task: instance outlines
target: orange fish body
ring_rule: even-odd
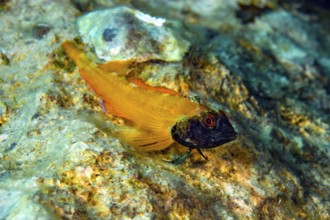
[[[117,135],[121,139],[128,144],[133,146],[140,150],[149,151],[161,150],[167,148],[174,142],[171,132],[172,127],[179,121],[202,113],[208,110],[206,107],[190,100],[190,99],[178,96],[176,92],[168,89],[149,86],[138,80],[130,81],[119,75],[128,71],[130,61],[111,61],[104,64],[97,65],[92,62],[83,51],[79,49],[71,42],[66,41],[62,45],[67,54],[77,65],[80,73],[87,83],[93,90],[104,102],[106,112],[112,115],[120,117],[127,120],[132,124],[132,128],[120,130]]]

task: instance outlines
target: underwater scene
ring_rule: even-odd
[[[322,220],[330,219],[330,4],[328,0],[154,0],[1,0],[0,8],[0,219],[18,220],[51,219],[241,219],[283,219]]]

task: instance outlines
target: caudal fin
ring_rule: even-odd
[[[84,69],[83,68],[92,64],[92,62],[85,53],[85,52],[78,48],[73,42],[69,41],[64,41],[66,42],[62,43],[62,47],[67,54],[75,63],[80,69]]]

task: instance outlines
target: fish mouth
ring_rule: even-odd
[[[238,135],[239,134],[234,131],[230,132],[225,132],[227,133],[221,136],[221,140],[228,142],[232,141],[236,139]]]

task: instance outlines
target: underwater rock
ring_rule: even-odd
[[[7,107],[4,103],[0,101],[0,128],[1,126],[1,125],[5,123],[7,119]]]
[[[8,57],[2,52],[0,52],[0,65],[9,65],[10,63],[10,61]]]
[[[51,29],[51,27],[49,25],[42,23],[38,24],[37,23],[34,27],[33,25],[32,32],[33,36],[38,39],[42,39],[43,38],[48,34]]]
[[[281,1],[285,6],[279,10],[271,8],[266,12],[252,14],[253,19],[244,24],[236,12],[236,1],[215,0],[199,1],[151,1],[141,0],[131,1],[66,1],[37,0],[33,1],[10,1],[10,8],[0,12],[0,25],[4,34],[0,36],[0,98],[0,219],[278,219],[330,219],[330,158],[329,96],[330,50],[328,20],[321,15],[310,16],[297,11],[296,5]],[[184,164],[176,166],[163,162],[183,154],[188,149],[175,145],[163,151],[146,153],[140,152],[112,137],[111,133],[116,128],[102,112],[98,99],[85,83],[59,46],[61,42],[76,36],[76,15],[100,6],[104,2],[114,5],[119,2],[149,13],[185,22],[185,27],[196,36],[187,37],[183,28],[180,33],[194,45],[181,62],[153,61],[134,65],[128,77],[140,77],[151,86],[164,86],[188,96],[190,91],[197,94],[202,104],[225,111],[239,135],[236,141],[218,148],[202,150],[210,160],[206,161],[194,150]],[[129,21],[117,13],[113,18],[115,26],[107,26],[98,33],[104,41],[126,45],[131,44],[129,48],[120,48],[125,57],[135,56],[139,59],[159,59],[165,55],[162,51],[158,57],[156,47],[141,49],[146,45],[152,46],[150,39],[156,39],[159,33],[145,31],[148,23],[135,17],[136,10],[120,7],[134,23],[124,26],[122,22]],[[46,24],[52,29],[39,40],[30,34],[35,24]],[[152,28],[172,31],[179,30],[166,22],[160,27],[149,24]],[[272,0],[243,1],[248,5],[267,2]],[[102,18],[95,15],[94,24],[98,27]],[[119,33],[126,33],[126,38],[117,39]],[[77,4],[83,2],[87,7],[78,9]],[[152,109],[146,109],[146,115],[154,114]],[[127,27],[135,27],[134,32],[128,32]],[[119,124],[124,122],[113,118]]]
[[[154,59],[168,61],[180,61],[190,45],[175,29],[170,28],[168,23],[165,19],[153,17],[140,11],[131,9],[127,7],[118,7],[110,9],[95,11],[83,16],[78,19],[78,25],[79,31],[84,41],[95,48],[95,51],[98,57],[107,61],[112,60],[119,60],[134,59],[138,61],[142,61]]]
[[[234,19],[235,12],[238,8],[236,1],[216,0],[208,0],[206,1],[196,0],[174,1],[162,0],[155,1],[145,0],[134,0],[134,6],[138,9],[149,11],[158,16],[164,17],[172,19],[177,19],[187,24],[201,24],[205,27],[211,28],[217,30],[224,28],[228,28],[228,24],[234,24],[238,22]]]

